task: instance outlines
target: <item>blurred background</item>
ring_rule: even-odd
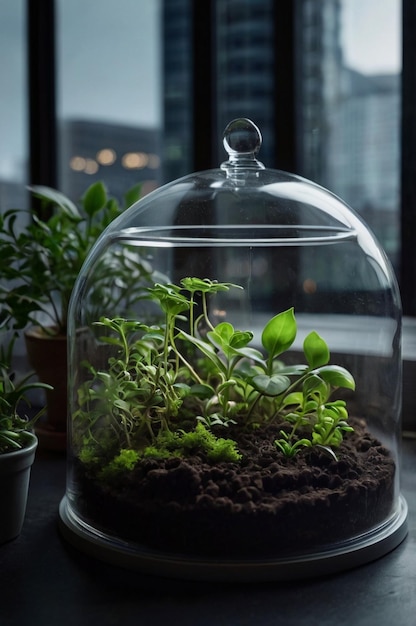
[[[277,3],[270,0],[189,1],[185,0],[61,0],[37,2],[0,0],[0,81],[0,208],[25,205],[27,183],[52,184],[76,200],[93,180],[104,180],[112,194],[120,196],[134,183],[143,182],[143,194],[165,182],[199,169],[218,166],[224,158],[221,133],[228,122],[236,117],[250,117],[262,130],[264,143],[259,158],[269,167],[288,169],[316,181],[342,197],[370,223],[398,271],[400,252],[400,135],[402,46],[401,42],[401,0],[301,0]],[[29,160],[47,161],[41,170]],[[38,146],[34,144],[34,125],[38,130]]]

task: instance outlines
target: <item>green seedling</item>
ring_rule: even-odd
[[[326,342],[314,331],[308,334],[303,343],[305,364],[283,365],[281,355],[292,347],[298,332],[293,307],[276,315],[263,328],[260,346],[253,346],[254,337],[252,331],[236,329],[228,320],[215,324],[209,314],[209,300],[218,293],[241,288],[237,285],[204,279],[187,277],[178,284],[156,284],[148,290],[148,298],[157,304],[160,311],[161,323],[152,325],[120,318],[101,318],[95,326],[103,331],[99,340],[113,351],[105,370],[97,370],[90,364],[86,364],[90,377],[78,390],[78,409],[74,415],[74,422],[82,434],[80,440],[90,451],[83,456],[105,454],[112,464],[123,450],[136,450],[139,458],[145,456],[164,457],[168,454],[184,456],[198,449],[203,450],[211,461],[227,460],[238,461],[240,456],[233,441],[216,436],[232,425],[244,429],[260,428],[273,423],[281,425],[280,438],[274,443],[285,456],[292,457],[303,449],[313,447],[334,454],[333,449],[339,447],[344,434],[354,430],[348,424],[348,412],[344,401],[329,399],[337,388],[355,389],[355,381],[345,368],[330,364],[330,353]],[[104,434],[109,429],[115,435],[116,445],[110,446]]]

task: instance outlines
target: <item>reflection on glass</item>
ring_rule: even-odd
[[[335,0],[323,3],[319,0],[305,0],[299,3],[298,80],[300,173],[327,187],[346,201],[366,220],[379,239],[395,266],[398,260],[399,232],[399,124],[400,102],[400,0],[387,0],[377,4],[369,0]]]

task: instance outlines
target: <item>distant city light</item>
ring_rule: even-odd
[[[116,160],[117,156],[115,151],[114,150],[109,148],[104,148],[106,149],[102,149],[97,153],[96,158],[99,164],[106,166],[112,165]]]
[[[86,159],[86,164],[84,170],[85,173],[90,175],[94,174],[98,171],[99,167],[98,163],[93,159]]]
[[[127,169],[141,169],[145,167],[148,163],[149,159],[148,155],[142,152],[131,152],[125,154],[122,159],[122,165]]]
[[[79,172],[83,172],[90,175],[94,174],[99,170],[99,165],[94,159],[81,157],[82,156],[75,156],[70,159],[70,168],[75,171]]]
[[[105,166],[113,165],[117,159],[117,154],[115,150],[110,148],[105,148],[100,150],[96,154],[96,159],[83,157],[78,155],[74,156],[70,159],[70,168],[75,171],[91,175],[96,173],[99,169],[100,165]],[[160,158],[157,154],[140,152],[129,152],[124,154],[121,160],[122,166],[126,169],[142,169],[146,167],[150,169],[158,169],[160,166]]]
[[[84,171],[86,164],[86,159],[82,157],[78,156],[75,156],[71,158],[70,163],[70,168],[75,171]]]

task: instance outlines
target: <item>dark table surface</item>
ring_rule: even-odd
[[[171,580],[132,573],[96,561],[73,548],[61,539],[57,524],[59,503],[65,491],[65,457],[39,451],[33,467],[26,518],[21,537],[0,547],[0,626],[83,626],[179,624],[183,626],[262,625],[309,626],[416,626],[416,439],[404,439],[402,461],[402,492],[409,506],[408,536],[396,549],[378,560],[350,571],[312,580],[283,583],[219,584]]]

